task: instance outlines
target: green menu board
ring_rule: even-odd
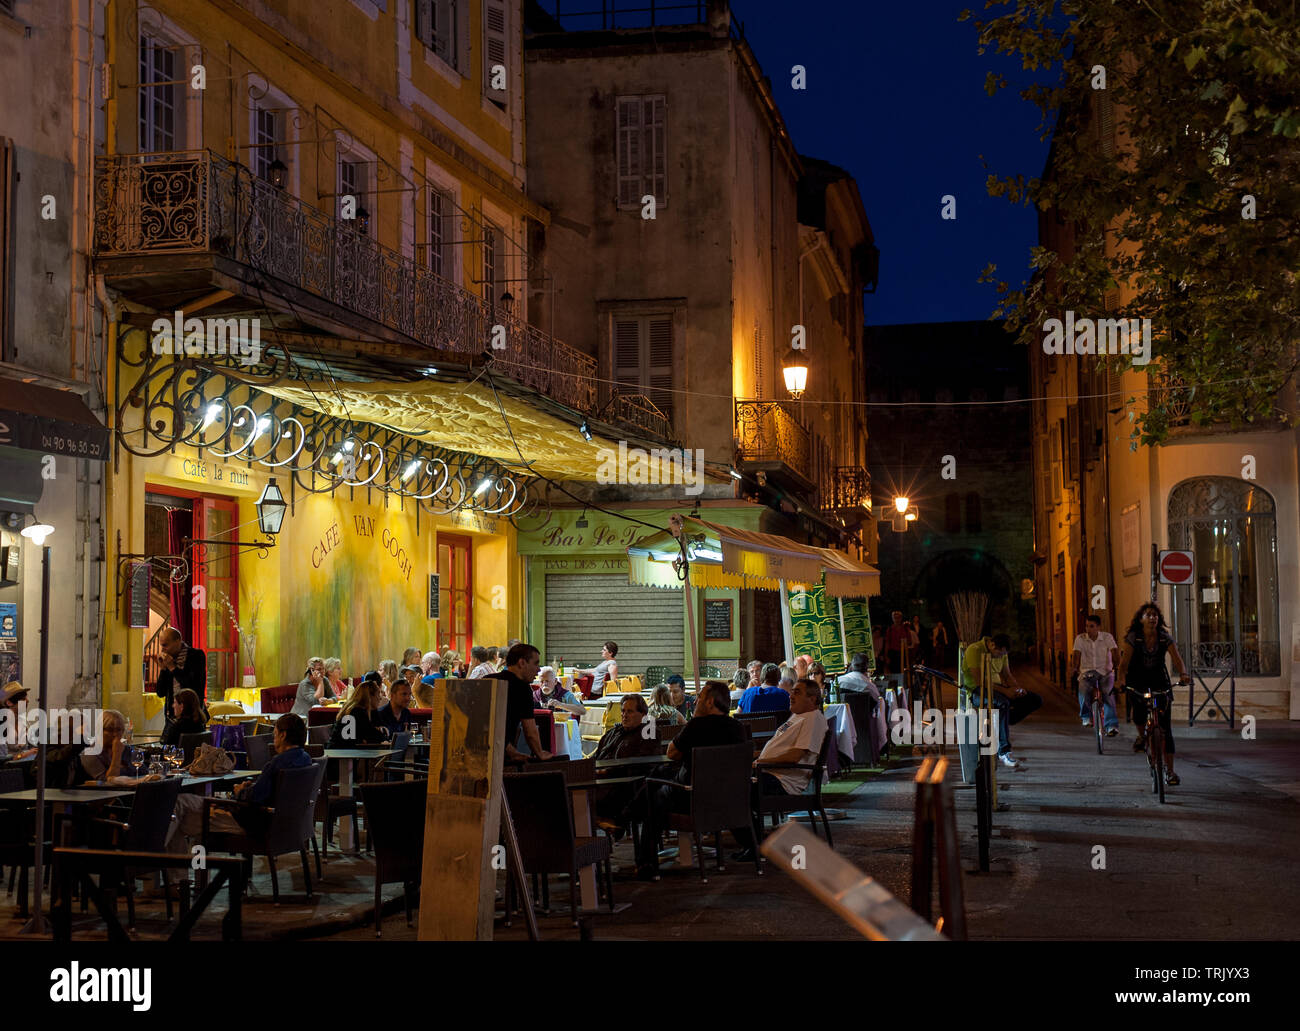
[[[795,655],[807,654],[823,664],[828,671],[838,671],[844,667],[839,615],[836,599],[826,597],[823,586],[819,585],[809,591],[792,590],[788,592]]]
[[[873,649],[872,632],[867,599],[845,599],[841,601],[843,617],[843,624],[846,647],[850,658],[857,652],[862,652],[868,656],[869,663],[868,668],[874,668],[875,660]]]

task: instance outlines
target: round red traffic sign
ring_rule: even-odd
[[[1162,555],[1160,565],[1161,578],[1167,583],[1178,585],[1190,583],[1193,575],[1193,563],[1190,553],[1178,551],[1170,551]]]

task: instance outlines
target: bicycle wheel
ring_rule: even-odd
[[[1165,803],[1163,764],[1164,760],[1163,735],[1160,727],[1156,726],[1149,729],[1148,740],[1148,755],[1151,766],[1153,785],[1153,793],[1158,793],[1160,803]]]
[[[1092,704],[1092,718],[1095,731],[1098,754],[1103,754],[1104,730],[1103,723],[1104,707],[1099,697],[1094,697]]]

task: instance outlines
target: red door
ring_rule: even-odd
[[[219,697],[226,689],[239,686],[242,681],[242,665],[239,654],[239,636],[235,625],[238,619],[238,549],[214,545],[195,545],[192,555],[194,585],[201,588],[195,600],[204,604],[193,613],[193,645],[205,651],[207,660],[207,689],[209,698]],[[224,498],[200,497],[194,501],[194,538],[234,542],[238,540],[238,511],[236,501]]]
[[[472,543],[470,537],[439,533],[437,540],[439,583],[439,650],[451,647],[467,660],[472,643]]]

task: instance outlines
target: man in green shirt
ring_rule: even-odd
[[[984,689],[990,690],[998,724],[999,744],[998,758],[1002,765],[1014,769],[1019,765],[1011,750],[1009,738],[1009,726],[1019,722],[1043,705],[1041,697],[1020,687],[1012,676],[1009,661],[1009,635],[999,634],[992,637],[985,637],[965,649],[962,660],[962,685],[970,693],[972,702],[977,705],[984,701]],[[983,683],[984,661],[987,656],[989,685]],[[1010,686],[1015,693],[1010,696],[995,688]]]

